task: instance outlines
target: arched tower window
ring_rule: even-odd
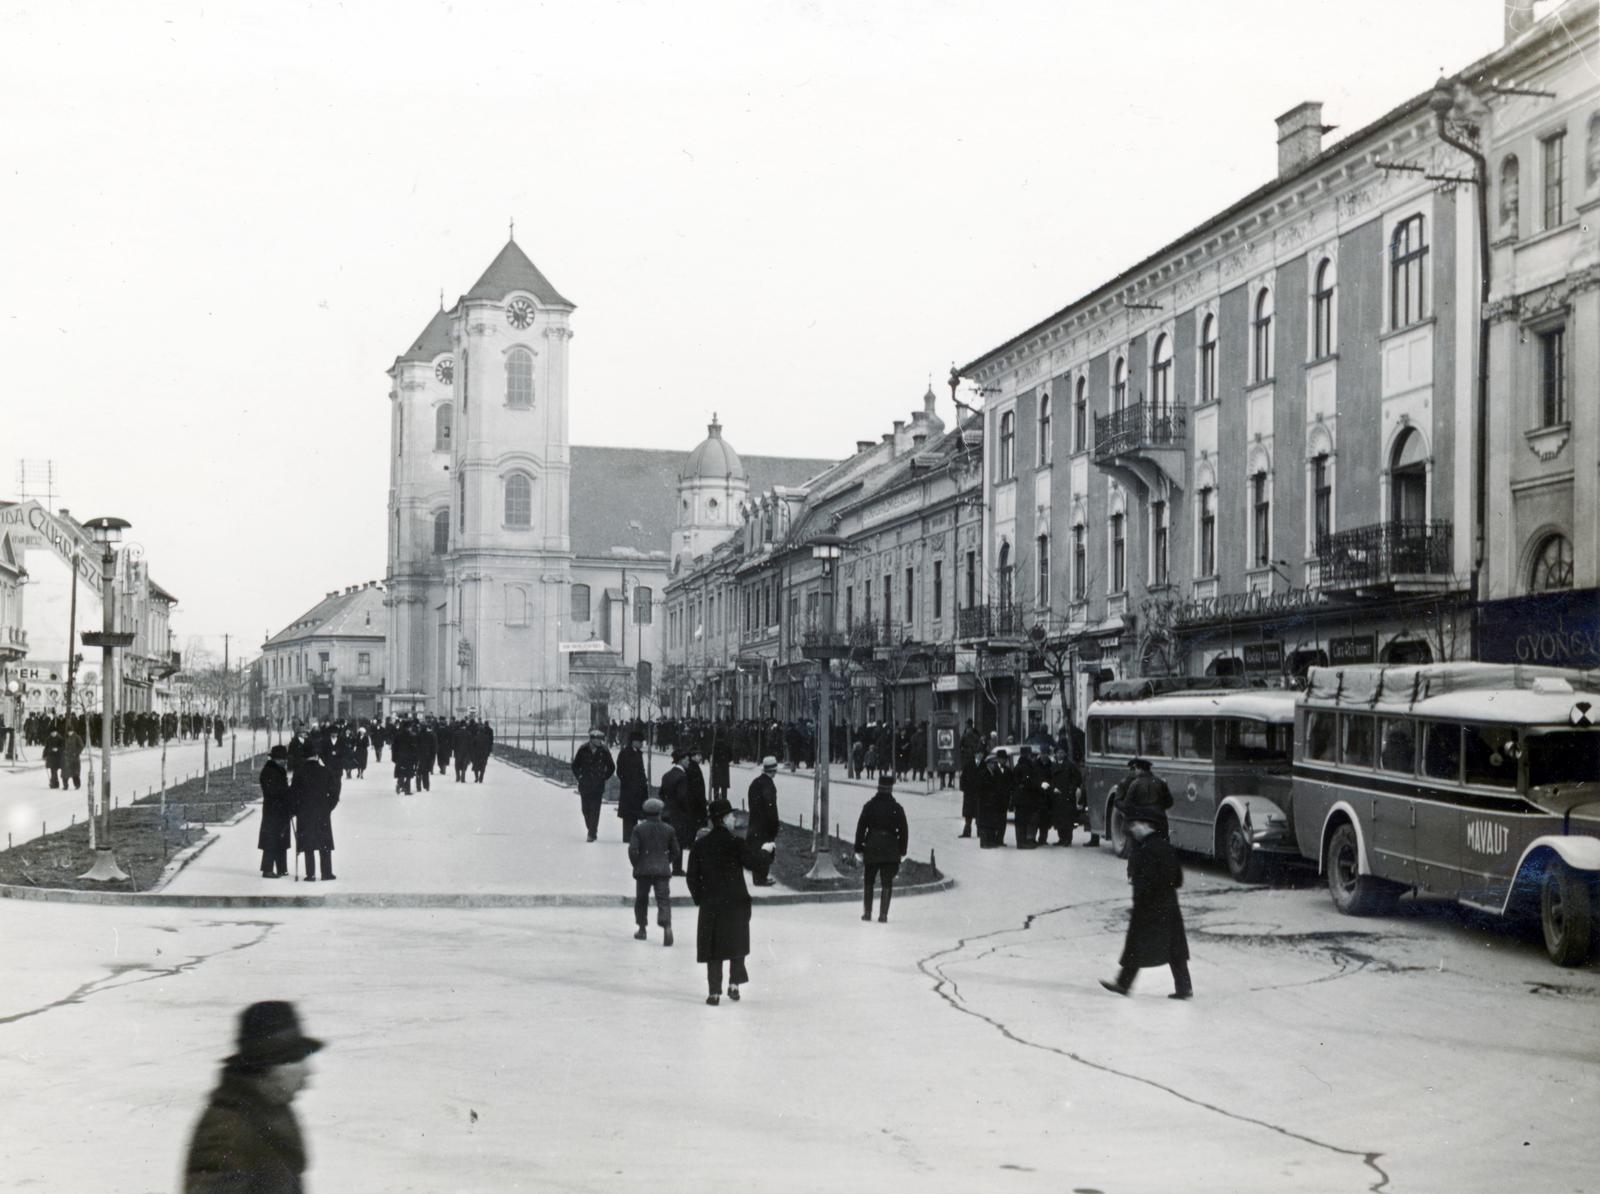
[[[530,409],[533,405],[534,397],[533,374],[533,355],[528,349],[518,347],[510,350],[506,356],[507,392],[507,405],[514,409]]]
[[[532,484],[530,477],[520,473],[513,473],[506,477],[504,486],[505,524],[511,527],[527,527],[531,526]]]
[[[441,556],[447,554],[449,549],[450,520],[448,507],[435,512],[433,520],[433,554]]]
[[[450,447],[453,417],[453,406],[447,403],[437,407],[435,411],[435,451],[448,451]]]

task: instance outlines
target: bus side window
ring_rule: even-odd
[[[1407,774],[1413,773],[1415,768],[1414,756],[1415,746],[1413,727],[1408,721],[1396,719],[1385,719],[1381,724],[1381,740],[1380,765],[1383,770]]]
[[[1168,758],[1174,755],[1173,745],[1172,723],[1169,719],[1143,719],[1139,724],[1140,754],[1151,758]]]
[[[1424,729],[1422,770],[1430,778],[1452,782],[1460,782],[1461,748],[1461,727],[1455,724],[1443,723],[1427,723]]]
[[[1205,718],[1183,718],[1176,721],[1177,751],[1178,757],[1184,758],[1210,760],[1212,753],[1212,722]]]
[[[1518,773],[1516,738],[1514,729],[1504,726],[1467,726],[1465,730],[1465,779],[1467,783],[1514,789],[1517,785]]]
[[[1104,720],[1099,718],[1094,718],[1089,721],[1089,749],[1091,753],[1098,755],[1105,754],[1104,731]]]
[[[1342,760],[1345,764],[1369,768],[1374,765],[1375,730],[1374,719],[1371,715],[1347,714],[1342,716],[1343,736]]]
[[[1133,756],[1138,755],[1138,722],[1131,718],[1113,718],[1107,720],[1106,730],[1107,738],[1106,754]]]
[[[1306,713],[1306,755],[1308,759],[1331,762],[1336,760],[1336,733],[1337,715],[1330,711],[1312,710]]]

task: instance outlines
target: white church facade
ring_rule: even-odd
[[[606,706],[613,716],[655,712],[651,693],[663,654],[661,605],[673,561],[698,552],[739,525],[738,504],[756,487],[799,482],[831,462],[737,455],[713,418],[707,439],[691,452],[571,445],[569,437],[569,365],[574,307],[511,240],[452,309],[439,311],[389,370],[391,421],[385,662],[387,711],[422,709],[452,716],[474,708],[501,722],[568,708]]]

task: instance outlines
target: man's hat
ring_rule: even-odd
[[[671,761],[675,764],[680,762],[686,757],[686,752],[681,749],[674,748],[671,753]]]
[[[638,742],[639,741],[643,741],[645,736],[642,731],[635,730],[630,733],[630,741]]]
[[[892,788],[895,783],[895,776],[891,773],[887,773],[879,776],[877,783],[880,790],[886,790]]]
[[[1149,760],[1142,757],[1135,757],[1130,759],[1129,766],[1145,770],[1150,770],[1152,766]]]
[[[642,808],[646,816],[658,816],[664,809],[664,804],[658,797],[651,797],[644,801]]]
[[[224,1060],[228,1063],[254,1067],[266,1067],[299,1061],[323,1048],[323,1041],[303,1035],[294,1006],[288,1001],[264,1001],[249,1005],[240,1015],[237,1038],[237,1052]]]
[[[725,817],[733,812],[733,808],[730,802],[725,798],[718,798],[711,803],[709,810],[709,816],[712,823],[717,824]]]
[[[604,732],[597,728],[592,728],[589,732],[589,737],[593,739],[596,738],[604,738]]]
[[[277,760],[283,760],[287,758],[287,751],[285,746],[280,744],[272,746],[269,754],[269,758]]]
[[[777,770],[779,765],[777,760],[774,756],[768,755],[763,758],[762,763],[763,772],[773,772]]]

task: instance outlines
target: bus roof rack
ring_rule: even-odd
[[[1283,686],[1269,684],[1266,677],[1199,675],[1138,677],[1106,682],[1099,689],[1097,699],[1103,701],[1128,700],[1141,700],[1155,696],[1179,693],[1256,690]]]
[[[1572,690],[1600,691],[1600,671],[1568,669],[1540,666],[1462,661],[1411,665],[1353,665],[1341,667],[1312,667],[1308,673],[1307,701],[1336,704],[1375,706],[1382,703],[1411,706],[1424,699],[1450,693],[1493,689],[1548,690],[1560,679]]]

